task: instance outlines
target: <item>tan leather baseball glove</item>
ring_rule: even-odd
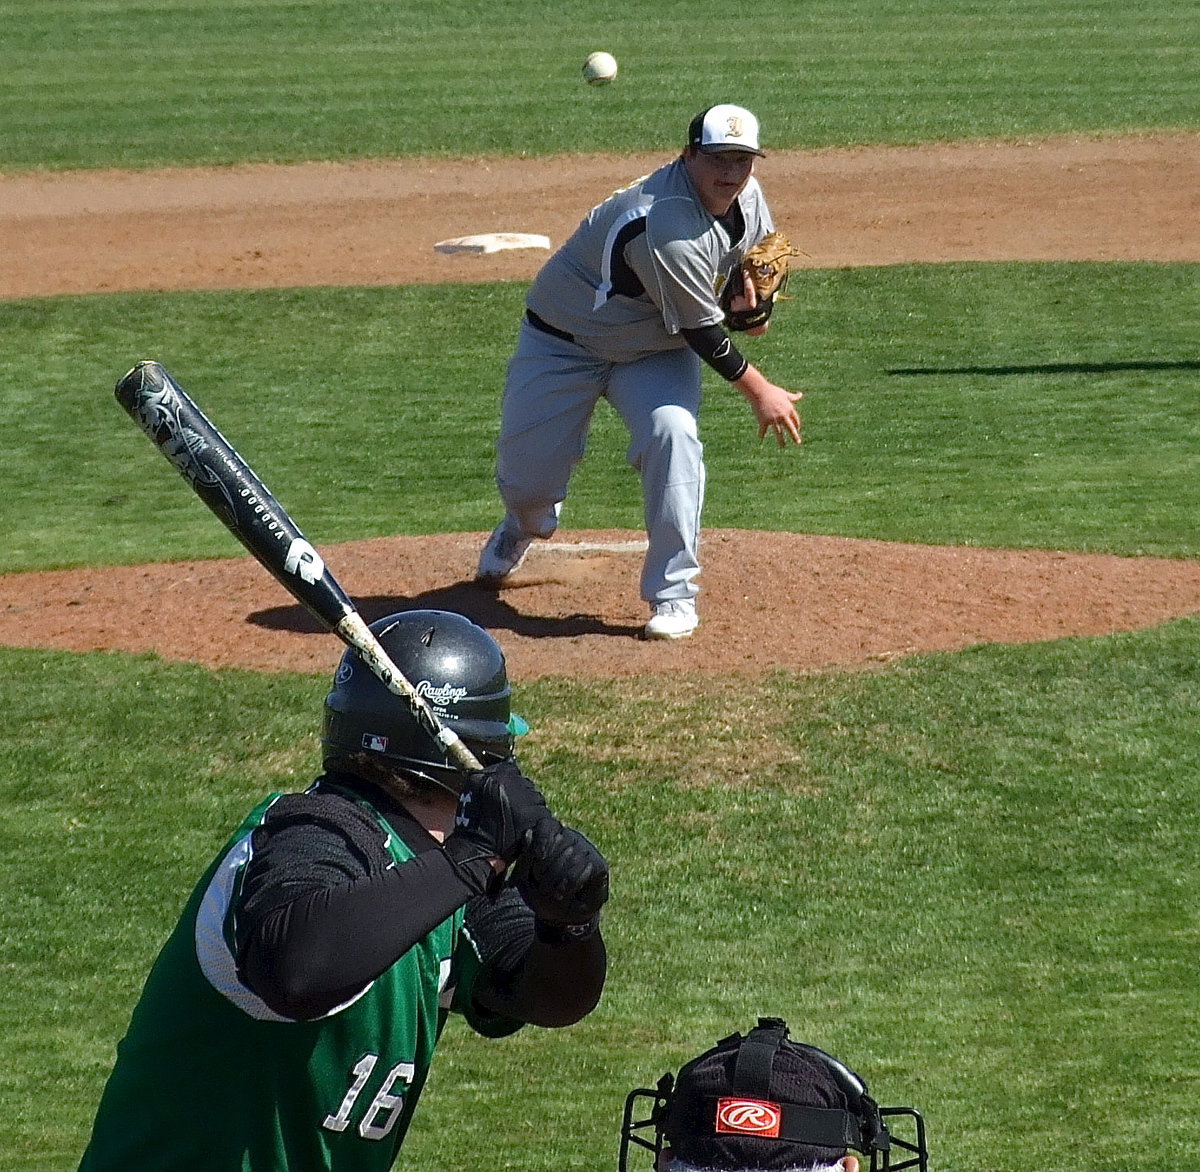
[[[741,273],[735,271],[722,290],[721,304],[726,313],[725,324],[730,330],[741,331],[752,329],[766,322],[773,311],[775,296],[785,288],[790,273],[789,258],[802,254],[781,231],[774,231],[747,250],[742,261],[741,272],[749,275],[757,296],[757,305],[753,308],[733,310],[732,300],[743,293],[743,281],[739,279]]]

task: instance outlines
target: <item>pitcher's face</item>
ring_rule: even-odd
[[[706,153],[693,148],[685,157],[685,165],[704,206],[713,216],[721,216],[727,212],[754,172],[757,155],[743,151],[731,151]]]

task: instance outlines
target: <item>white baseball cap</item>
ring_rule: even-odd
[[[764,153],[759,147],[759,124],[757,118],[748,110],[732,104],[717,104],[703,111],[694,117],[688,128],[688,144],[706,153],[741,151],[763,157]]]

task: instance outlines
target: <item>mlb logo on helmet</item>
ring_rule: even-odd
[[[780,1136],[781,1110],[777,1104],[766,1101],[741,1098],[719,1098],[717,1105],[715,1128],[716,1133],[741,1134],[774,1137]]]
[[[388,738],[382,735],[369,733],[364,733],[362,739],[362,747],[367,750],[381,753],[386,752],[388,744]]]

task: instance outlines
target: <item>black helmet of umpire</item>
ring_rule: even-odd
[[[489,633],[458,613],[434,610],[414,610],[390,615],[369,625],[398,669],[430,706],[441,722],[450,727],[485,766],[512,756],[515,736],[527,727],[510,709],[510,689],[503,652]],[[363,755],[411,777],[423,779],[458,793],[463,776],[430,734],[418,724],[403,701],[386,688],[352,648],[343,654],[324,706],[323,740],[327,769],[345,768]]]
[[[676,1076],[665,1074],[654,1090],[634,1090],[626,1100],[620,1154],[620,1172],[627,1172],[631,1144],[653,1151],[656,1169],[686,1168],[706,1170],[829,1170],[845,1168],[851,1148],[869,1157],[870,1172],[896,1172],[911,1168],[927,1172],[928,1158],[922,1116],[910,1107],[879,1108],[860,1077],[824,1050],[790,1040],[786,1023],[780,1018],[761,1018],[749,1034],[731,1034],[681,1068]],[[891,1133],[885,1118],[907,1117],[900,1127],[904,1137]],[[650,1099],[649,1114],[637,1119],[641,1099]],[[652,1128],[652,1139],[638,1133]],[[663,1162],[664,1149],[669,1149],[670,1160]]]

